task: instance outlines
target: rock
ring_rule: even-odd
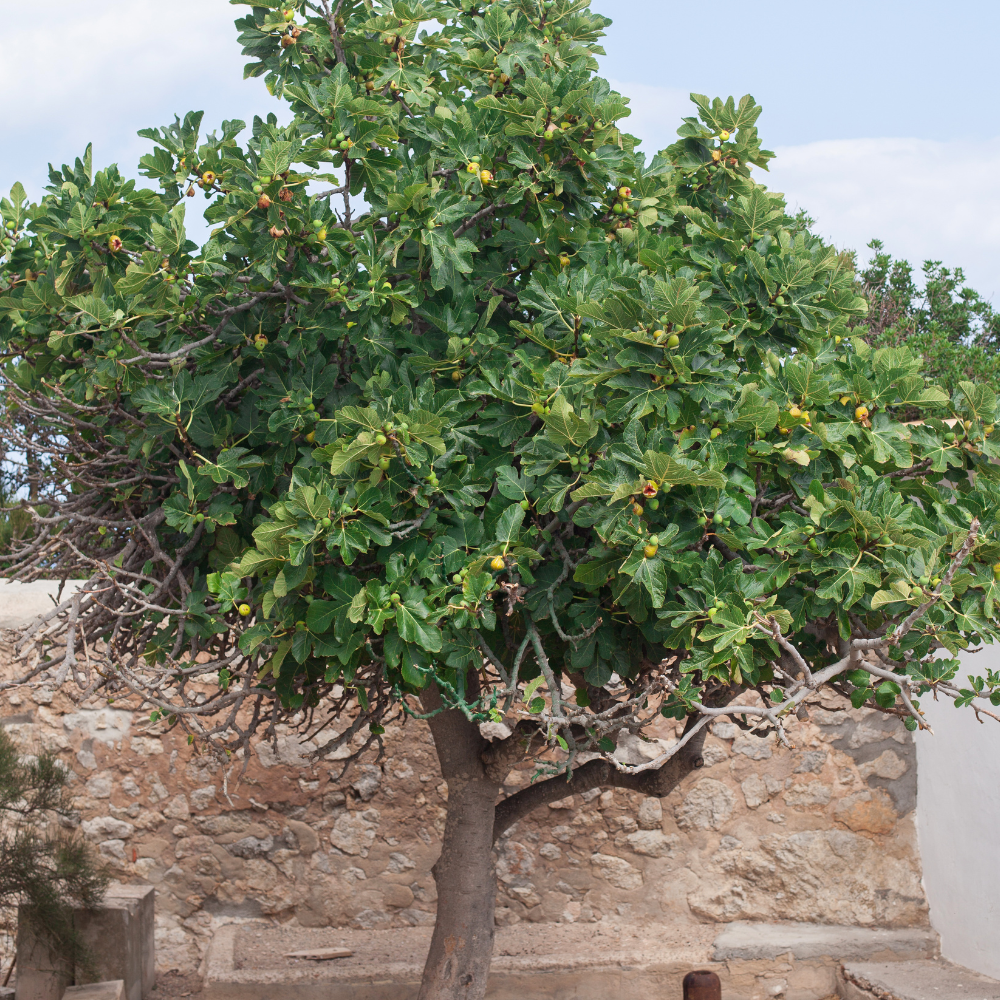
[[[216,786],[211,785],[193,790],[189,795],[190,807],[196,811],[201,811],[215,804]]]
[[[548,807],[553,810],[573,809],[575,804],[574,796],[571,795],[564,798],[548,803]]]
[[[848,740],[848,749],[856,749],[873,743],[892,739],[898,742],[905,742],[907,734],[904,725],[899,719],[886,716],[871,710],[857,725]]]
[[[130,741],[130,749],[139,756],[161,755],[164,751],[163,745],[161,739],[146,737],[133,737]]]
[[[172,799],[162,811],[165,817],[179,821],[185,821],[190,819],[190,810],[187,799],[183,794],[179,794]]]
[[[301,769],[310,763],[310,756],[317,748],[315,741],[300,738],[295,734],[277,736],[273,746],[269,743],[262,742],[257,744],[256,749],[258,760],[262,767],[267,768],[278,765]],[[350,754],[350,747],[340,747],[343,752],[339,758],[336,752],[329,755],[327,759],[342,759]],[[335,734],[329,733],[329,738],[335,738]]]
[[[513,887],[508,890],[510,896],[523,904],[526,908],[530,909],[541,904],[542,900],[535,890],[533,885],[521,887]]]
[[[117,819],[111,816],[103,816],[83,821],[82,828],[84,835],[89,839],[96,842],[108,839],[119,839],[124,840],[130,838],[134,832],[133,825],[125,821]]]
[[[783,793],[787,805],[799,807],[824,806],[831,801],[831,790],[829,786],[819,781],[814,781],[798,784],[794,784]]]
[[[703,778],[691,790],[682,802],[675,809],[678,826],[683,829],[718,829],[731,818],[735,804],[735,798],[731,790],[722,782],[709,778]]]
[[[712,767],[728,759],[729,754],[726,748],[723,744],[714,742],[710,743],[706,742],[703,748],[702,755],[702,759],[705,767]]]
[[[660,829],[662,825],[662,807],[659,797],[646,797],[640,805],[637,816],[639,829],[648,831]]]
[[[735,723],[728,721],[718,721],[710,725],[710,732],[718,738],[724,740],[734,739],[738,732],[738,728]]]
[[[330,837],[332,844],[344,853],[353,856],[367,856],[368,850],[374,842],[379,822],[380,815],[377,810],[369,809],[362,813],[348,812],[338,817]]]
[[[926,923],[926,907],[917,860],[893,857],[870,839],[844,830],[811,830],[786,835],[777,833],[760,836],[757,848],[719,852],[704,869],[700,886],[687,896],[688,905],[697,916],[714,921],[750,920],[765,921],[822,921],[829,924],[892,926],[910,926]]]
[[[50,705],[54,697],[52,690],[44,686],[30,692],[30,697],[37,705]]]
[[[194,821],[202,833],[211,836],[220,836],[228,834],[237,834],[247,832],[253,824],[251,816],[246,812],[231,811],[208,817],[196,817]]]
[[[398,852],[390,853],[389,862],[386,869],[386,873],[393,874],[400,874],[406,871],[416,869],[416,863],[403,853]]]
[[[96,799],[107,799],[111,797],[113,782],[113,777],[110,771],[105,771],[93,776],[87,781],[85,786],[87,794]]]
[[[227,845],[225,849],[233,856],[249,859],[264,856],[274,848],[274,839],[271,835],[263,839],[249,836]]]
[[[120,784],[120,786],[125,794],[133,798],[138,798],[141,794],[141,787],[130,774],[124,778]]]
[[[859,766],[859,772],[862,778],[866,779],[872,775],[889,780],[898,780],[908,769],[908,764],[892,750],[888,749],[884,751],[876,758]]]
[[[531,850],[522,843],[509,841],[503,847],[498,858],[496,868],[497,877],[503,882],[508,885],[525,878],[534,870],[534,856]]]
[[[101,855],[106,857],[124,861],[126,860],[124,841],[120,839],[112,839],[99,843],[98,848]]]
[[[859,791],[838,802],[833,811],[836,819],[853,831],[865,831],[877,834],[887,834],[894,828],[898,817],[891,798],[884,790],[878,788]]]
[[[169,798],[170,794],[158,775],[154,773],[150,779],[150,790],[149,799],[151,804],[155,804]]]
[[[84,737],[98,740],[110,746],[128,734],[131,724],[132,712],[105,707],[98,709],[85,709],[63,716],[62,723],[67,735],[79,729],[84,733]]]
[[[767,802],[770,796],[764,781],[757,773],[752,774],[741,783],[741,787],[747,807],[751,809],[755,809]]]
[[[391,916],[386,912],[368,908],[358,913],[351,922],[351,926],[359,929],[370,930],[380,925],[386,924],[391,921]]]
[[[434,914],[414,908],[408,908],[400,911],[397,915],[410,926],[423,926],[432,925],[435,921]]]
[[[539,849],[539,855],[548,860],[555,861],[562,857],[562,850],[555,844],[551,842],[545,842]]]
[[[501,722],[484,722],[479,725],[480,736],[489,741],[508,739],[512,734],[510,728],[505,724]]]
[[[355,791],[357,798],[364,802],[370,801],[378,790],[382,777],[381,769],[374,765],[361,765],[357,768],[362,774],[351,783],[351,788]]]
[[[98,767],[95,755],[90,750],[82,749],[76,753],[77,762],[86,770],[94,770]]]
[[[319,848],[319,838],[315,831],[306,823],[295,820],[288,820],[287,826],[298,846],[298,850],[303,854],[310,855],[316,852]]]
[[[794,773],[820,773],[828,755],[825,751],[809,751],[802,754],[802,759],[794,770]]]
[[[617,745],[614,755],[617,760],[628,765],[636,765],[646,763],[659,757],[675,744],[677,740],[645,739],[623,730],[618,734]]]
[[[410,907],[414,901],[414,895],[411,889],[404,885],[389,883],[382,890],[383,901],[386,905],[395,909],[402,909]]]
[[[591,855],[591,862],[597,870],[597,874],[615,887],[625,890],[635,890],[643,885],[643,873],[623,859],[614,856],[599,854]]]
[[[742,754],[753,760],[763,760],[772,757],[772,748],[775,742],[775,738],[773,732],[762,738],[754,735],[742,734],[734,740],[732,750],[733,754]]]
[[[679,838],[675,835],[666,835],[660,830],[652,830],[644,829],[627,835],[626,839],[630,849],[637,854],[656,858],[670,856],[679,842]]]

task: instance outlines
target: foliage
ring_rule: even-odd
[[[925,261],[922,268],[923,290],[919,289],[913,275],[913,268],[907,261],[895,259],[884,251],[882,241],[874,240],[868,246],[876,251],[869,265],[859,276],[870,307],[868,315],[859,321],[868,342],[876,347],[905,345],[924,357],[924,375],[940,383],[948,392],[954,392],[962,380],[974,380],[996,391],[1000,385],[1000,317],[980,294],[966,285],[962,268],[948,269],[939,261]]]
[[[102,899],[110,878],[85,842],[59,829],[56,816],[63,811],[62,796],[68,775],[56,757],[48,752],[29,757],[21,754],[6,729],[0,728],[0,907],[21,907],[21,915],[29,922],[32,933],[46,941],[56,955],[68,962],[70,968],[89,969],[93,960],[74,927],[73,905],[94,906]]]
[[[34,511],[35,536],[8,560],[12,575],[85,572],[93,586],[63,607],[64,637],[32,671],[142,696],[153,709],[222,753],[244,748],[263,718],[351,719],[325,752],[366,730],[370,743],[431,681],[473,721],[518,719],[536,726],[569,767],[580,751],[611,752],[617,732],[665,715],[736,713],[724,704],[737,690],[756,689],[763,707],[738,711],[781,730],[781,718],[821,682],[919,725],[912,696],[931,688],[980,705],[1000,701],[994,676],[959,689],[955,661],[935,658],[996,637],[997,488],[994,391],[966,380],[944,392],[921,377],[921,359],[904,345],[873,349],[849,328],[867,314],[848,260],[807,231],[750,172],[772,158],[759,142],[755,101],[699,97],[670,148],[647,158],[620,127],[628,102],[594,72],[604,20],[578,1],[347,3],[258,4],[238,24],[255,74],[293,108],[291,125],[259,117],[241,144],[242,121],[202,137],[200,113],[142,133],[156,144],[140,167],[159,189],[140,188],[113,167],[93,173],[90,155],[50,173],[49,193],[35,206],[17,184],[1,206],[11,234],[0,303],[10,447],[38,454],[46,512]],[[185,197],[204,193],[214,232],[200,250],[185,236]],[[99,678],[75,658],[81,634],[106,666]],[[934,416],[908,428],[897,416],[915,405]],[[210,677],[218,690],[199,703],[189,684]]]

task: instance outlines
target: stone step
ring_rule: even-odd
[[[875,959],[929,958],[937,952],[937,936],[927,929],[883,930],[808,924],[650,925],[635,927],[625,922],[606,919],[600,922],[571,924],[523,923],[498,929],[487,997],[491,1000],[600,1000],[625,995],[640,1000],[674,1000],[681,997],[683,976],[694,969],[710,969],[720,975],[725,1000],[818,1000],[836,994],[839,966],[844,957]],[[202,965],[204,1000],[413,1000],[432,932],[429,927],[377,930],[285,928],[251,922],[218,928]],[[314,961],[288,957],[291,951],[338,948],[353,953],[342,958]]]
[[[68,987],[63,996],[63,1000],[127,1000],[124,980],[114,980],[84,985]]]
[[[991,978],[942,959],[895,962],[844,962],[838,991],[844,1000],[1000,1000],[1000,981]]]

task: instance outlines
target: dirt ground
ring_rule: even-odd
[[[158,973],[157,982],[148,1000],[175,1000],[199,995],[202,991],[201,978],[196,974],[182,974],[175,971],[165,973]]]

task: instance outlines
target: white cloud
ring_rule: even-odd
[[[153,147],[135,134],[139,128],[166,124],[190,110],[205,110],[202,133],[217,129],[223,119],[239,118],[251,124],[254,114],[276,113],[282,122],[289,120],[287,105],[269,96],[261,79],[243,81],[244,63],[233,22],[251,9],[219,0],[50,0],[31,9],[31,15],[8,40],[0,67],[0,92],[8,96],[0,106],[0,128],[5,139],[0,148],[0,191],[5,193],[16,179],[22,181],[32,198],[38,198],[47,182],[46,164],[71,162],[93,141],[95,169],[117,161],[124,175],[137,177],[138,158]],[[194,205],[189,212],[189,234],[199,240],[203,230]]]
[[[817,230],[841,247],[857,250],[867,257],[864,247],[871,238],[878,237],[894,255],[906,257],[917,267],[926,259],[942,260],[946,266],[962,266],[970,283],[987,298],[1000,291],[1000,188],[996,179],[1000,171],[1000,139],[982,141],[973,146],[964,142],[942,142],[905,138],[835,140],[778,148],[767,182],[771,188],[785,192],[790,207],[804,207],[817,221]]]
[[[784,193],[791,209],[804,208],[817,220],[816,230],[839,247],[858,251],[860,261],[868,260],[866,245],[872,238],[880,238],[891,253],[910,260],[918,269],[925,259],[942,260],[946,266],[964,268],[968,282],[987,298],[1000,290],[1000,139],[981,140],[974,145],[964,142],[941,142],[909,138],[831,140],[778,148],[769,173],[756,171],[757,180]],[[624,127],[644,140],[643,146],[649,153],[671,143],[682,118],[693,113],[687,95],[673,89],[615,81],[613,86],[631,99],[633,112]]]

